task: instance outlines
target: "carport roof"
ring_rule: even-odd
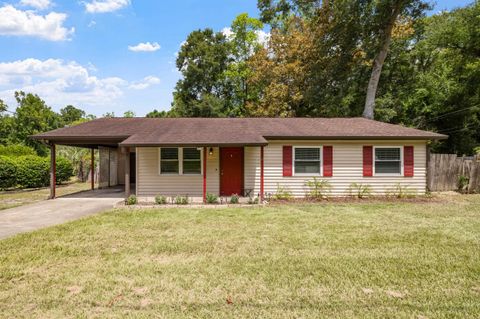
[[[258,146],[268,144],[267,140],[277,139],[289,139],[293,140],[308,139],[384,139],[392,140],[409,139],[427,140],[448,138],[445,135],[362,118],[101,118],[70,127],[66,127],[35,135],[34,139],[69,145],[82,144],[118,144],[122,146],[156,146],[179,145],[212,146],[243,145]]]

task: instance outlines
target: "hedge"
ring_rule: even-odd
[[[22,156],[16,158],[17,170],[17,186],[24,188],[35,188],[47,186],[49,183],[49,163],[47,162],[47,158],[43,158],[38,156]]]
[[[74,176],[73,164],[68,159],[61,157],[57,157],[56,160],[56,180],[57,184],[60,184],[64,182],[69,181],[72,176]],[[48,158],[48,163],[50,162],[50,158]]]
[[[25,188],[35,188],[49,186],[50,158],[29,155],[29,156],[10,157],[4,156],[0,156],[0,188],[5,189],[14,187]],[[69,160],[59,157],[56,161],[56,183],[59,184],[69,180],[73,175],[73,166]]]
[[[5,189],[15,187],[17,183],[16,182],[16,175],[17,167],[14,159],[6,156],[0,156],[0,189]]]

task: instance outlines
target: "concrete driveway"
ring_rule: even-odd
[[[98,190],[81,192],[69,195],[63,196],[53,200],[47,200],[28,205],[13,208],[0,211],[0,239],[12,236],[16,234],[43,228],[54,225],[60,224],[109,209],[122,200],[124,195],[124,189],[120,187]]]

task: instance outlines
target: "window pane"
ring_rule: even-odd
[[[178,159],[178,148],[161,148],[161,158],[162,160],[169,159]]]
[[[375,173],[385,173],[400,174],[401,172],[401,165],[400,161],[376,161],[375,164]]]
[[[161,173],[174,173],[178,174],[179,172],[179,162],[177,161],[173,161],[169,160],[171,161],[161,161]]]
[[[183,174],[201,174],[201,163],[198,159],[198,161],[193,161],[189,160],[191,161],[184,161],[183,164]]]
[[[376,148],[375,151],[375,159],[378,160],[396,160],[396,161],[400,160],[400,149],[398,148]]]
[[[296,161],[295,164],[295,173],[306,173],[319,174],[320,172],[320,165],[319,161]]]
[[[183,158],[186,159],[193,159],[200,160],[201,154],[200,156],[201,151],[196,149],[197,148],[184,148],[183,151]]]
[[[298,160],[320,160],[320,149],[318,148],[295,148],[295,159]]]

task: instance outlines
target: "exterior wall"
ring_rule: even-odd
[[[333,177],[327,177],[317,176],[317,179],[328,180],[332,186],[332,196],[347,196],[349,187],[352,182],[367,184],[371,186],[373,194],[380,195],[384,194],[395,187],[397,182],[418,194],[424,194],[426,189],[426,141],[303,141],[270,141],[264,150],[264,165],[265,173],[264,178],[265,194],[275,194],[278,185],[287,187],[296,197],[304,197],[309,188],[305,187],[305,182],[313,179],[313,176],[299,176],[283,177],[283,166],[282,149],[283,145],[302,146],[310,146],[333,145]],[[383,146],[395,146],[414,145],[414,177],[392,176],[383,176],[363,177],[363,145]],[[254,194],[259,194],[260,168],[253,163],[260,163],[260,152],[258,147],[246,152],[250,158],[246,156],[245,177],[246,185],[254,185]]]
[[[275,194],[278,185],[288,188],[297,197],[304,197],[308,189],[304,182],[313,179],[313,176],[299,176],[283,177],[283,160],[282,149],[283,145],[300,146],[312,146],[333,145],[333,177],[315,176],[319,179],[328,180],[332,186],[332,196],[343,196],[348,195],[348,187],[354,182],[372,186],[372,194],[381,195],[393,189],[398,183],[419,194],[424,194],[426,189],[426,141],[270,141],[268,146],[264,147],[264,166],[265,174],[264,178],[265,194]],[[137,148],[137,196],[174,195],[185,195],[202,197],[202,175],[159,175],[159,167],[158,148]],[[414,145],[414,177],[392,176],[383,176],[363,177],[363,145],[382,146],[395,146]],[[251,194],[257,196],[260,190],[260,147],[244,147],[244,188],[253,190]],[[207,155],[207,192],[219,195],[219,148],[214,148],[213,155]]]
[[[146,197],[150,197],[158,195],[172,196],[179,195],[187,195],[193,197],[201,197],[203,194],[203,175],[159,175],[159,148],[155,147],[139,147],[137,150],[137,196]],[[207,193],[219,194],[219,149],[214,147],[212,156],[207,153]]]

